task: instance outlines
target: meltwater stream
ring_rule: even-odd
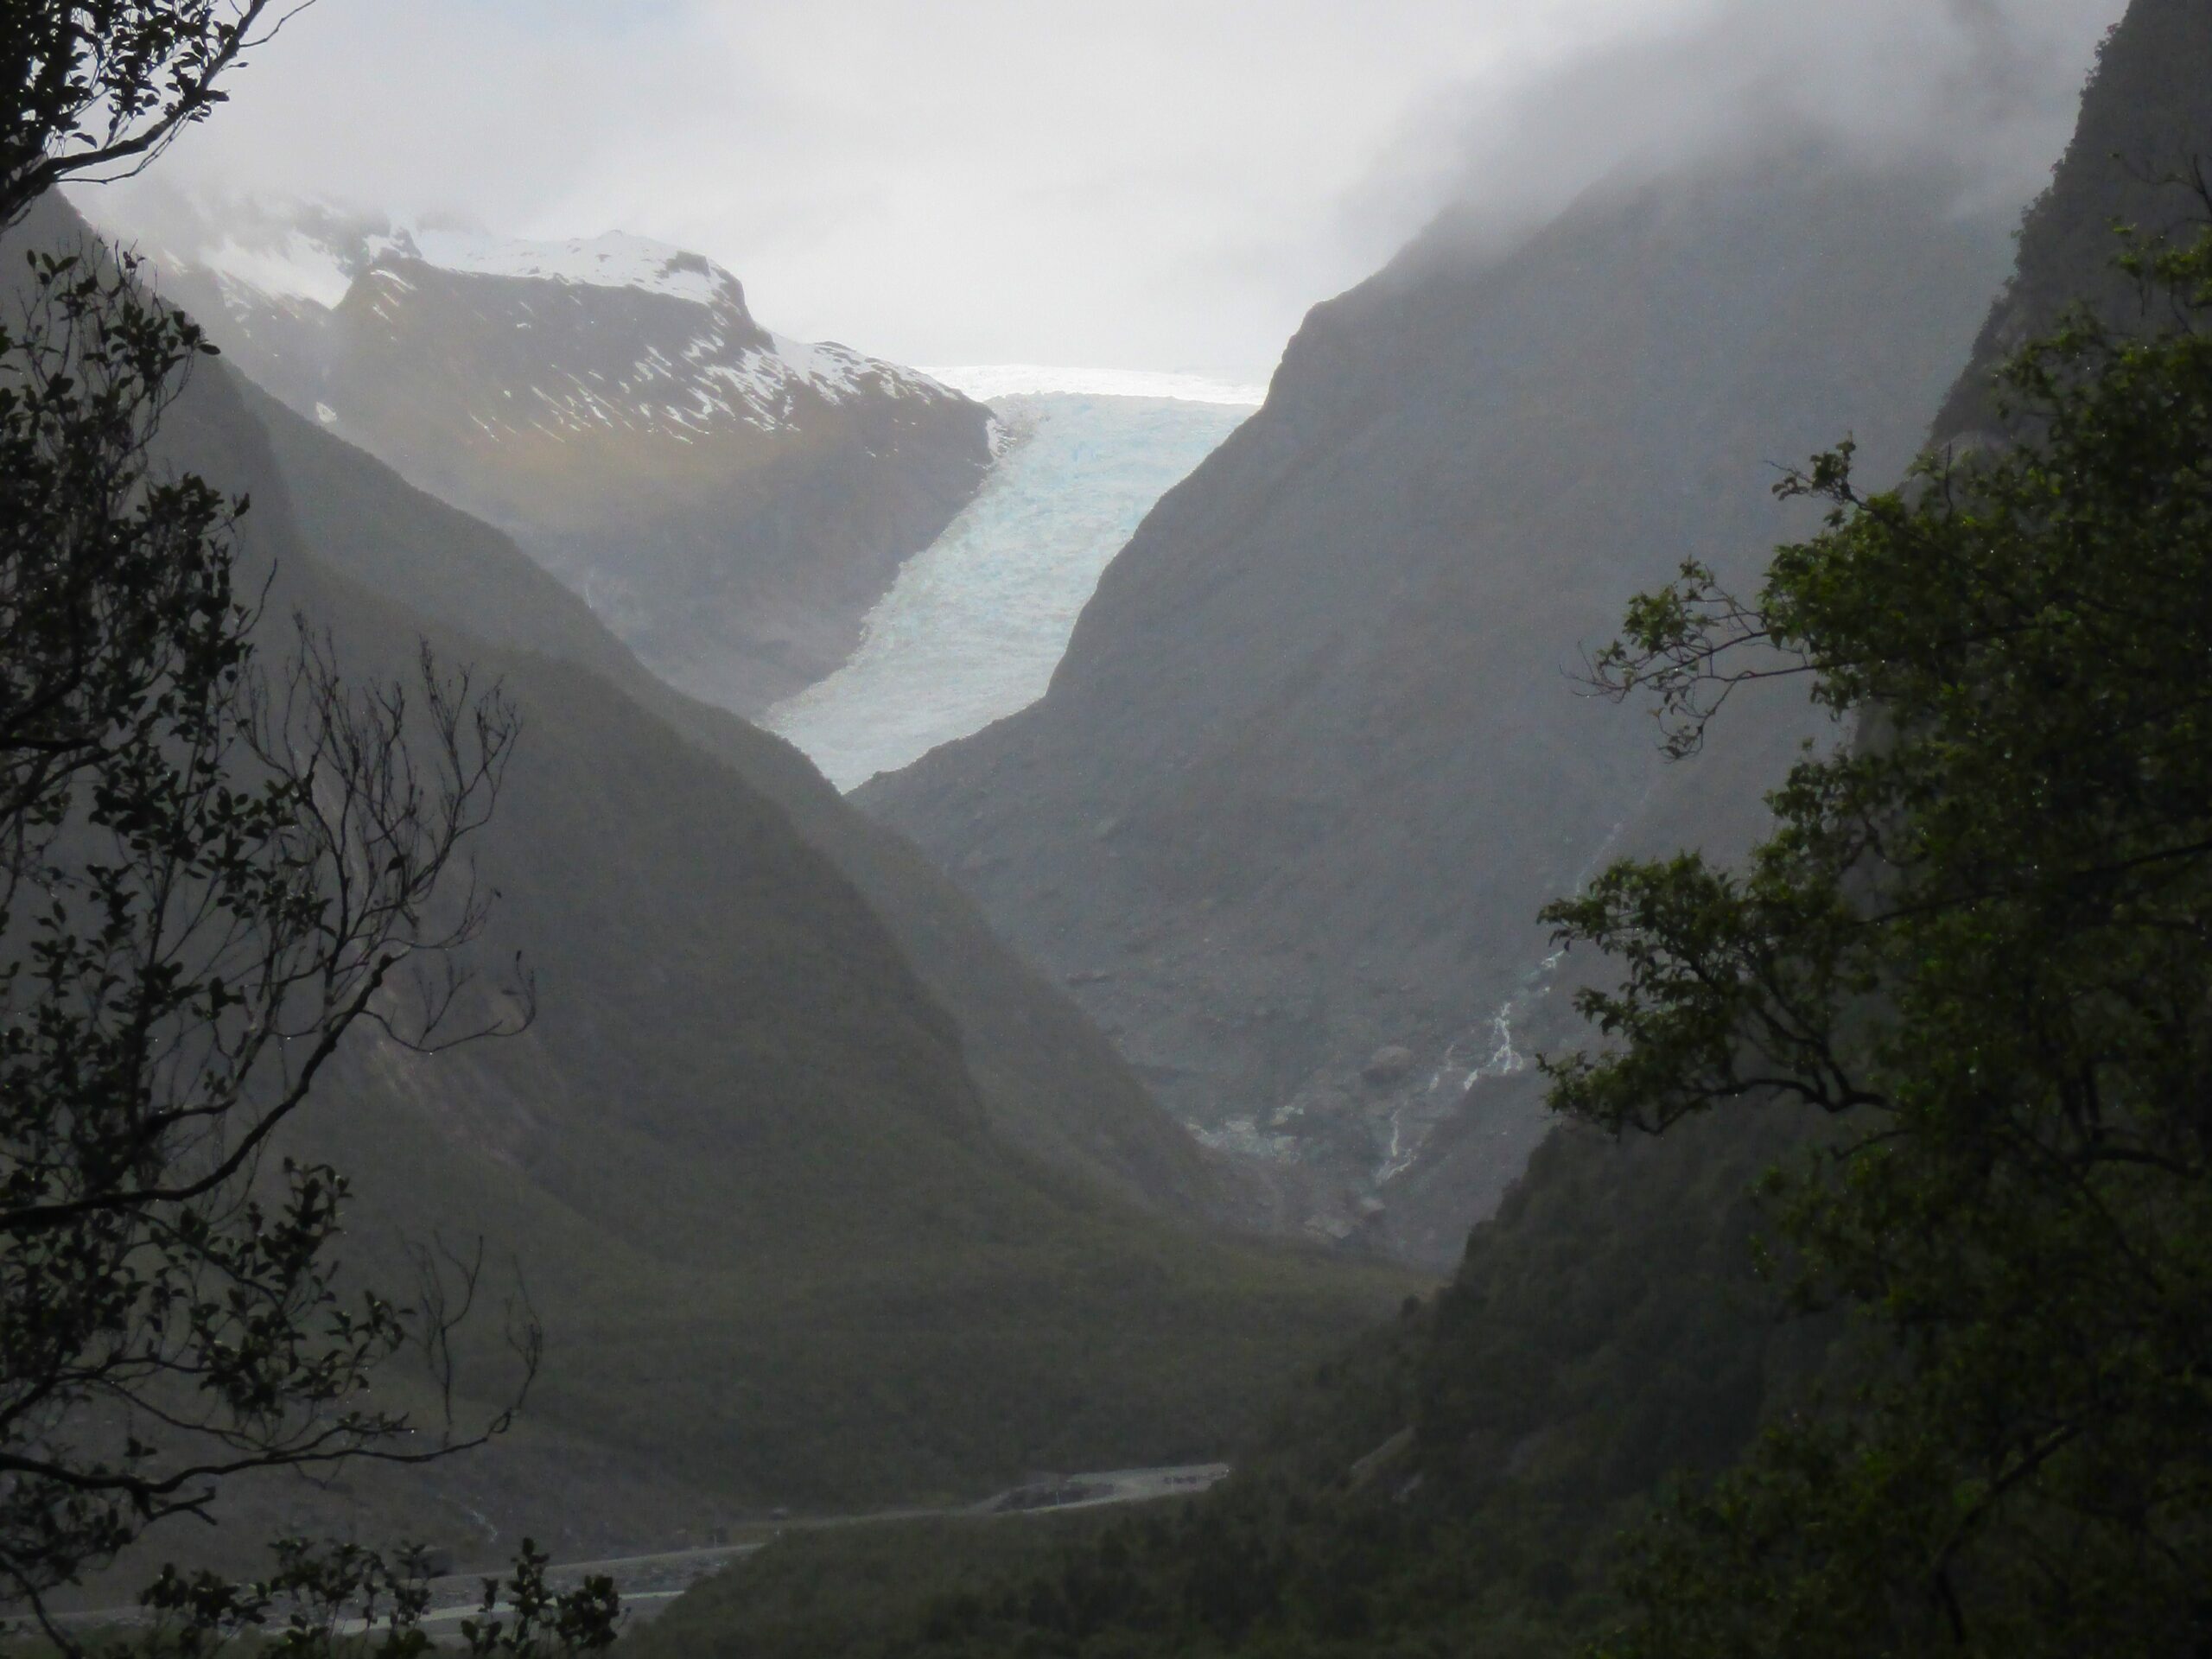
[[[929,372],[993,406],[1008,444],[977,498],[930,548],[910,561],[867,619],[861,645],[839,671],[769,710],[765,724],[803,749],[839,789],[848,789],[1019,709],[1042,695],[1099,575],[1149,509],[1250,414],[1264,389],[1187,376],[994,367]]]

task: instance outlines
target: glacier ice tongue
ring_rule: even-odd
[[[979,495],[931,546],[909,561],[867,620],[861,645],[839,671],[769,710],[765,724],[804,750],[840,789],[849,789],[1018,710],[1042,695],[1100,575],[1161,494],[1185,477],[1250,413],[1250,405],[1108,394],[1001,395],[993,404],[1008,435],[1008,448]],[[978,377],[961,370],[924,372],[971,395]]]

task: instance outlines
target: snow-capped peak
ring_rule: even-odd
[[[393,251],[412,251],[429,265],[461,273],[544,280],[600,287],[629,289],[707,304],[734,279],[700,255],[620,232],[563,241],[520,241],[470,232],[417,230],[402,245],[395,238]]]
[[[200,255],[197,262],[215,273],[281,299],[308,301],[328,309],[342,301],[354,277],[345,258],[328,241],[301,229],[286,229],[278,235],[247,240],[231,236]]]
[[[356,418],[351,376],[400,375],[411,353],[440,357],[436,396],[462,389],[470,432],[497,442],[532,431],[563,442],[596,428],[661,432],[686,445],[739,427],[770,432],[799,429],[823,406],[905,400],[930,404],[957,395],[930,378],[831,341],[810,343],[769,334],[749,314],[739,279],[701,254],[624,232],[541,242],[394,223],[387,218],[311,204],[240,204],[196,219],[156,266],[188,282],[212,278],[213,292],[191,296],[195,308],[229,318],[226,344],[326,426]],[[685,303],[608,308],[598,298],[636,294]],[[461,280],[427,282],[425,269]]]

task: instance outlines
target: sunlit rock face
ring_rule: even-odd
[[[983,488],[931,546],[906,564],[867,620],[858,652],[834,673],[770,710],[766,723],[804,749],[839,787],[848,789],[1018,710],[1043,694],[1099,574],[1152,506],[1249,415],[1259,389],[1188,377],[1085,376],[1061,370],[935,370],[947,383],[989,398],[1001,425],[1001,454]]]

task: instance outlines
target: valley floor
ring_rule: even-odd
[[[1041,1517],[1195,1496],[1209,1490],[1230,1474],[1224,1462],[1065,1474],[1044,1474],[969,1505],[950,1508],[905,1508],[848,1515],[774,1516],[725,1529],[697,1547],[554,1564],[548,1582],[556,1591],[573,1589],[592,1577],[613,1579],[631,1628],[652,1621],[697,1583],[752,1556],[787,1535],[964,1517]],[[474,1570],[448,1573],[429,1582],[430,1606],[423,1621],[435,1641],[454,1635],[460,1620],[480,1612],[485,1580],[504,1569],[499,1563],[486,1563]],[[90,1609],[60,1616],[64,1625],[84,1630],[130,1627],[143,1617],[135,1605]],[[0,1619],[0,1639],[30,1636],[30,1630]]]

